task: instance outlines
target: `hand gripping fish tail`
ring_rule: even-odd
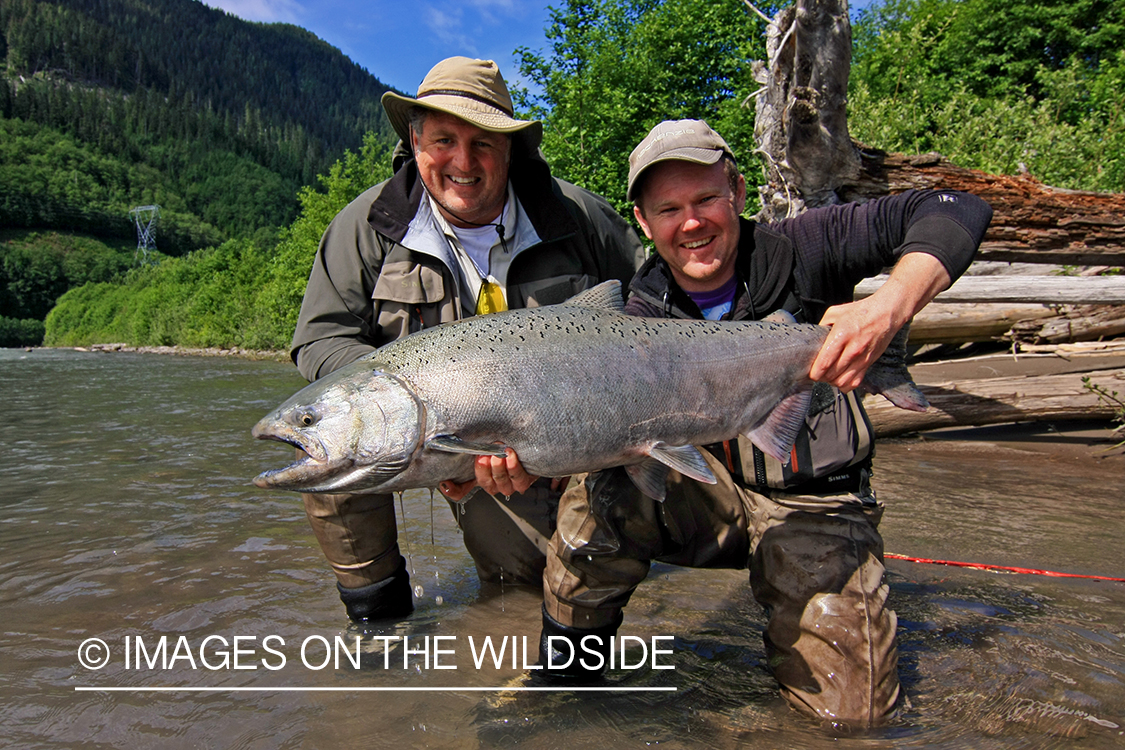
[[[476,455],[500,455],[511,446],[528,472],[553,478],[624,465],[640,490],[661,500],[664,474],[670,467],[700,481],[715,482],[696,446],[746,436],[766,453],[784,462],[808,411],[812,386],[807,374],[828,330],[813,324],[652,319],[625,315],[619,281],[602,283],[561,304],[478,316],[428,329],[397,340],[307,386],[262,419],[251,431],[255,438],[284,442],[301,450],[305,455],[286,467],[262,473],[253,481],[260,487],[305,492],[382,493],[470,480]],[[905,330],[865,380],[864,389],[883,394],[902,408],[925,410],[926,402],[905,369]]]

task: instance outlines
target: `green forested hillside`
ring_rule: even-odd
[[[909,153],[939,151],[961,165],[1007,175],[1023,170],[1049,184],[1065,188],[1125,191],[1125,0],[885,0],[870,7],[855,25],[849,116],[851,134],[871,146]],[[517,95],[521,108],[545,121],[544,151],[557,174],[603,194],[625,211],[623,197],[628,152],[648,129],[664,118],[703,117],[717,127],[734,147],[750,185],[758,181],[753,129],[753,61],[763,58],[762,21],[738,4],[723,0],[559,0],[552,8],[546,51],[520,50],[522,73],[538,90]],[[319,188],[301,191],[301,215],[276,238],[267,231],[165,261],[155,268],[131,271],[123,283],[90,283],[63,296],[46,321],[48,344],[111,342],[286,348],[319,235],[338,207],[389,171],[388,142],[375,131],[360,151],[351,150],[321,178]],[[204,225],[228,233],[229,218],[196,212],[192,191],[178,182],[109,171],[99,180],[127,182],[138,190],[164,190]],[[232,129],[193,131],[192,138],[214,137],[231,156],[268,168],[240,138],[247,137],[246,123],[266,117],[247,108],[244,115],[221,113]],[[198,191],[220,193],[242,161],[213,172],[216,183]],[[148,63],[132,59],[121,78],[143,79]],[[63,170],[47,183],[46,192],[72,190]],[[171,164],[184,164],[175,148],[197,148],[192,141],[164,147]],[[266,191],[246,202],[250,209],[266,210]],[[128,143],[141,138],[144,128],[130,124]],[[755,3],[771,13],[781,2]],[[10,106],[22,96],[17,85]],[[58,132],[76,132],[59,123]]]
[[[110,152],[139,157],[146,146],[168,141],[189,141],[227,148],[302,184],[308,184],[347,148],[357,148],[367,130],[391,136],[378,100],[387,87],[335,49],[303,29],[289,25],[248,23],[194,0],[4,0],[0,5],[1,50],[7,61],[8,92],[0,92],[2,114],[52,125]]]
[[[347,151],[318,182],[319,189],[305,188],[300,193],[301,215],[273,241],[267,237],[232,239],[217,247],[196,251],[181,258],[168,258],[158,265],[134,269],[119,281],[87,284],[66,293],[46,319],[46,344],[58,346],[118,341],[135,345],[179,345],[193,347],[240,347],[254,349],[287,349],[320,236],[335,214],[367,187],[390,176],[390,149],[370,133],[360,151]]]
[[[30,309],[39,321],[63,290],[87,280],[106,281],[106,266],[92,277],[76,272],[89,247],[72,239],[85,234],[118,251],[126,268],[131,262],[137,233],[128,212],[133,206],[157,204],[162,210],[156,230],[158,258],[215,246],[230,238],[256,237],[257,242],[271,245],[277,230],[295,220],[299,207],[297,192],[327,170],[347,149],[359,149],[367,132],[389,142],[393,138],[378,100],[387,87],[325,42],[297,27],[248,23],[192,0],[0,0],[0,229],[0,319],[26,320]],[[35,269],[21,260],[43,254]],[[35,330],[8,323],[4,330]]]

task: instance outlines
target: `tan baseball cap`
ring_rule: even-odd
[[[454,115],[486,131],[510,134],[525,147],[528,152],[534,153],[542,139],[542,123],[536,120],[515,120],[512,100],[505,82],[495,62],[461,57],[450,57],[436,64],[425,76],[414,99],[388,90],[382,97],[381,102],[393,127],[404,143],[409,144],[409,118],[412,107],[417,106]]]
[[[719,161],[724,153],[734,158],[733,152],[722,137],[701,120],[663,121],[654,127],[630,155],[627,194],[627,200],[635,201],[638,181],[642,173],[651,166],[663,161],[682,160],[705,165],[713,164]]]

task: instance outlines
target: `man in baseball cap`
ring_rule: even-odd
[[[400,140],[393,159],[394,177],[367,190],[339,213],[322,236],[293,339],[292,356],[300,372],[311,382],[408,333],[471,315],[559,302],[609,278],[627,281],[643,260],[643,249],[635,233],[604,199],[554,177],[539,151],[542,123],[516,118],[508,89],[495,62],[455,56],[435,64],[412,97],[387,91],[381,102]],[[477,482],[441,487],[450,501],[464,503],[456,516],[481,579],[540,584],[546,544],[554,529],[560,483],[529,476],[513,454],[505,458],[482,457],[477,463]],[[392,495],[304,494],[308,519],[335,573],[340,594],[351,620],[364,621],[403,617],[413,611],[413,596],[404,560],[399,551]],[[498,502],[490,493],[511,498]]]
[[[768,663],[790,705],[840,728],[865,728],[887,721],[900,700],[894,614],[888,607],[879,524],[883,509],[870,486],[872,445],[870,425],[854,390],[901,326],[968,267],[992,216],[987,204],[972,195],[950,191],[912,191],[871,201],[812,210],[767,226],[742,217],[747,185],[726,142],[701,120],[660,122],[638,145],[629,158],[628,197],[634,201],[634,215],[656,250],[630,283],[626,312],[644,317],[749,321],[767,318],[824,324],[833,327],[810,372],[814,386],[809,411],[787,463],[765,454],[744,437],[705,447],[701,452],[718,482],[712,486],[669,471],[662,505],[639,491],[622,468],[576,477],[561,499],[558,528],[548,552],[540,659],[546,673],[589,679],[604,672],[609,658],[566,659],[567,653],[606,656],[633,590],[646,577],[652,560],[687,566],[748,569],[752,593],[769,614],[765,635]],[[872,296],[852,303],[856,283],[893,265],[889,281]]]

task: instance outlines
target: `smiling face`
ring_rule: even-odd
[[[733,190],[723,160],[709,166],[680,160],[659,162],[646,170],[640,199],[634,209],[635,215],[647,237],[653,241],[657,252],[668,264],[676,281],[687,292],[703,292],[718,289],[734,275],[740,231],[739,216],[745,206],[746,194],[745,180],[740,174]]]
[[[454,226],[465,227],[490,223],[500,216],[506,196],[512,137],[505,134],[486,131],[452,115],[432,110],[426,116],[420,133],[412,128],[411,139],[420,177],[446,219]]]

